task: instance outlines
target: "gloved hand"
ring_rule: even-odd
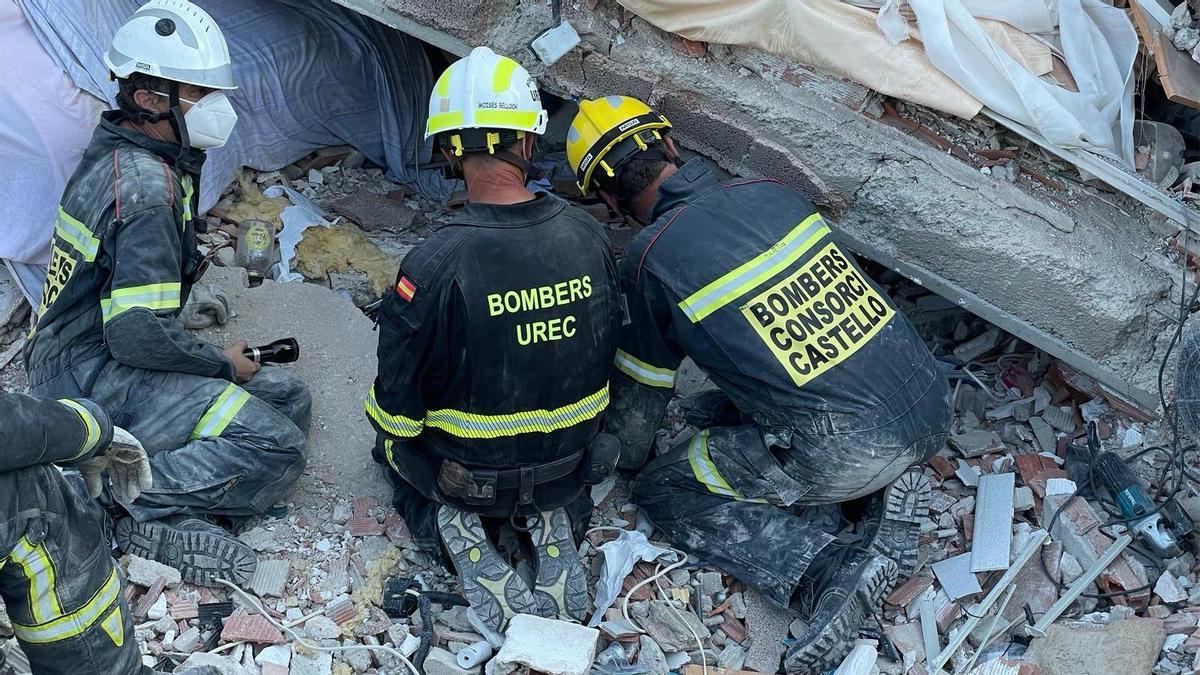
[[[230,314],[230,302],[224,290],[215,284],[200,283],[195,285],[192,289],[187,302],[181,313],[181,319],[186,329],[196,330],[210,327],[214,325],[225,325],[228,321]]]
[[[107,473],[111,482],[115,496],[120,503],[128,504],[136,500],[144,490],[149,489],[153,486],[151,468],[147,454],[139,441],[127,431],[118,427],[113,428],[113,440],[106,452],[83,462],[78,467],[86,482],[90,496],[96,498],[101,494],[103,487],[103,476]]]

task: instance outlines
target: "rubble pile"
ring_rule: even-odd
[[[1095,381],[886,270],[875,275],[927,339],[954,382],[955,419],[947,444],[925,469],[934,487],[930,508],[921,524],[920,566],[911,578],[903,579],[871,617],[838,673],[919,673],[941,670],[968,673],[1185,673],[1200,669],[1200,579],[1189,539],[1180,555],[1162,562],[1134,552],[1147,549],[1107,512],[1113,506],[1097,499],[1085,449],[1088,424],[1094,422],[1102,449],[1114,451],[1154,490],[1173,488],[1170,428]],[[146,665],[163,670],[207,663],[235,675],[336,675],[410,673],[396,653],[414,659],[425,628],[419,614],[388,613],[387,583],[402,578],[427,591],[456,592],[456,580],[441,561],[418,549],[404,521],[387,502],[368,497],[348,498],[329,484],[297,493],[275,516],[242,524],[239,536],[260,558],[255,576],[241,592],[182,584],[178,571],[130,556],[120,561],[129,582],[126,593]],[[491,634],[463,608],[434,607],[424,672],[434,675],[473,675],[520,670],[565,675],[621,675],[779,670],[782,653],[808,627],[793,612],[773,605],[735,579],[690,557],[676,566],[638,562],[622,582],[619,598],[587,627],[528,616],[512,623],[504,636]],[[272,185],[286,186],[312,201],[336,227],[346,221],[385,255],[393,271],[403,254],[464,203],[461,193],[439,203],[409,193],[345,155],[313,157],[281,172],[248,173],[212,213],[205,243],[218,265],[233,266],[232,245],[238,218],[262,217],[282,229],[287,200],[262,195]],[[594,590],[605,572],[601,547],[626,531],[638,531],[660,546],[622,479],[611,479],[591,491],[595,509],[581,552]],[[379,299],[366,271],[352,258],[312,280],[366,309]],[[655,442],[660,453],[685,442],[697,431],[685,422],[677,397]],[[619,249],[633,232],[596,203],[582,205],[607,224]],[[861,526],[845,526],[825,509],[809,509],[845,541],[863,536]],[[527,572],[530,560],[510,529],[501,529],[500,546]],[[681,398],[713,386],[685,363],[678,393]],[[1200,498],[1181,492],[1182,506],[1200,512]],[[331,651],[311,651],[301,640]]]

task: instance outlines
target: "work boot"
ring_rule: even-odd
[[[438,512],[438,523],[440,536],[451,557],[463,587],[463,593],[479,618],[493,630],[500,631],[515,614],[538,614],[538,606],[528,585],[514,569],[504,561],[488,538],[478,515],[461,511],[452,507],[443,505]]]
[[[579,556],[572,533],[571,521],[565,509],[560,508],[550,512],[542,512],[530,531],[535,553],[536,582],[534,594],[539,606],[541,616],[582,622],[588,607],[587,574]]]
[[[847,547],[834,544],[822,551],[804,575],[809,587],[801,592],[798,609],[808,624],[808,630],[787,651],[784,662],[786,672],[795,675],[824,672],[837,665],[850,650],[866,614],[879,606],[887,588],[895,582],[897,571],[896,563],[886,557],[869,552],[860,545]]]
[[[161,563],[179,570],[184,581],[194,584],[211,587],[221,586],[217,580],[225,580],[244,587],[256,571],[257,557],[252,549],[218,526],[200,519],[191,518],[151,521],[140,523],[131,518],[124,518],[116,525],[116,539],[119,547],[126,553]]]
[[[870,497],[866,510],[864,543],[871,553],[889,558],[898,565],[898,580],[904,580],[912,576],[918,566],[920,527],[921,518],[927,516],[931,498],[929,479],[919,469],[910,469],[881,491]]]

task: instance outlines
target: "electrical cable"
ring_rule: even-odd
[[[1128,518],[1110,508],[1101,491],[1096,489],[1095,468],[1095,454],[1089,444],[1089,475],[1087,484],[1078,486],[1068,499],[1055,510],[1046,528],[1050,532],[1063,512],[1081,493],[1086,486],[1111,519],[1105,526],[1130,523],[1158,513],[1176,497],[1188,480],[1199,482],[1197,476],[1188,470],[1184,455],[1197,446],[1182,447],[1178,427],[1179,405],[1169,406],[1166,399],[1164,380],[1166,367],[1171,355],[1179,341],[1191,309],[1200,297],[1200,284],[1196,284],[1189,301],[1187,293],[1188,277],[1187,251],[1189,231],[1185,226],[1183,233],[1183,254],[1180,304],[1175,329],[1159,365],[1157,376],[1157,386],[1160,405],[1169,418],[1172,440],[1169,452],[1165,446],[1151,446],[1131,456],[1127,462],[1153,451],[1167,452],[1168,460],[1160,471],[1153,498],[1155,505],[1152,510],[1133,518]],[[1152,582],[1137,588],[1098,594],[1082,593],[1082,598],[1105,599],[1135,595],[1154,588]],[[1160,556],[1137,545],[1130,544],[1128,550],[1151,563],[1160,574],[1166,569],[1165,561]],[[1044,549],[1039,551],[1039,561],[1042,572],[1060,590],[1068,587],[1051,575],[1045,562]],[[1172,479],[1170,489],[1166,490],[1168,477]],[[1169,472],[1176,467],[1177,472]]]
[[[355,651],[380,652],[389,654],[399,659],[406,667],[412,675],[422,675],[410,661],[399,651],[390,647],[371,645],[355,645],[336,647],[323,647],[309,643],[291,628],[278,621],[267,612],[258,599],[245,591],[235,584],[223,579],[216,579],[219,583],[223,584],[249,604],[249,608],[263,616],[277,629],[286,634],[303,647],[314,652],[335,653]]]

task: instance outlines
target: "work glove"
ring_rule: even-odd
[[[185,328],[192,330],[204,329],[216,325],[225,325],[228,321],[230,314],[230,302],[224,290],[215,284],[197,284],[192,289],[187,302],[180,315]]]
[[[150,489],[153,485],[151,468],[147,454],[139,441],[127,431],[118,427],[113,428],[113,440],[106,452],[81,463],[78,468],[85,480],[91,498],[99,497],[103,489],[103,476],[107,474],[111,482],[114,494],[118,501],[124,504],[129,504],[136,500],[144,490]]]

